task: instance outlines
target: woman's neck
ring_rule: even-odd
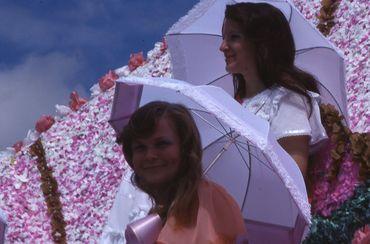
[[[259,77],[260,76],[254,75],[252,78],[249,74],[248,76],[244,75],[243,76],[245,83],[245,98],[249,98],[254,96],[266,89],[265,85],[263,83]]]
[[[157,205],[164,205],[168,204],[168,203],[171,193],[170,194],[171,190],[167,187],[159,187],[161,188],[156,188],[151,190],[151,193],[154,199],[154,200]]]

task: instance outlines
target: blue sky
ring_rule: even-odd
[[[68,104],[69,94],[72,90],[76,90],[84,97],[89,97],[89,89],[103,75],[110,69],[114,69],[127,64],[130,53],[142,51],[145,53],[154,47],[154,43],[161,40],[168,28],[196,4],[198,0],[38,0],[0,0],[0,113],[0,150],[24,138],[28,130],[34,127],[35,121],[43,114],[55,114],[55,104]]]

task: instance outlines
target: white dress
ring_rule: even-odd
[[[107,222],[100,237],[99,243],[106,244],[120,244],[125,243],[124,233],[127,225],[128,224],[137,219],[145,217],[149,211],[151,207],[151,202],[147,194],[143,192],[132,184],[130,179],[132,174],[132,170],[128,167],[124,174],[120,185],[117,193],[115,197],[113,205],[109,213]]]
[[[265,90],[251,98],[243,99],[242,106],[258,116],[266,120],[270,123],[271,129],[277,140],[278,139],[285,137],[306,135],[310,136],[310,146],[313,147],[323,140],[328,138],[321,121],[319,106],[320,98],[319,94],[312,92],[308,92],[311,98],[312,110],[310,115],[310,108],[308,99],[302,95],[280,86],[274,86]]]

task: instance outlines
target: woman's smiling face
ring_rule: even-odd
[[[222,33],[223,39],[222,43],[220,47],[220,51],[224,53],[226,65],[226,70],[230,73],[235,74],[239,74],[248,75],[248,73],[255,73],[256,69],[255,56],[254,50],[250,41],[248,41],[239,25],[234,21],[225,19],[222,29]]]
[[[132,159],[133,169],[139,178],[143,180],[144,183],[153,186],[162,186],[173,181],[177,175],[180,167],[181,161],[180,139],[171,120],[167,117],[163,117],[158,120],[153,134],[146,138],[136,139],[132,144],[132,149],[133,155]]]

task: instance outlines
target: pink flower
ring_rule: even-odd
[[[79,97],[78,93],[75,91],[74,91],[70,94],[70,98],[69,107],[74,111],[76,111],[83,105],[88,101],[84,99]]]
[[[14,148],[16,153],[20,151],[23,146],[23,141],[18,141],[13,145],[13,149]]]
[[[162,45],[160,49],[161,53],[163,53],[168,47],[167,43],[165,38],[163,38]]]
[[[363,244],[370,243],[370,226],[368,225],[364,225],[366,226],[357,230],[352,241],[352,244]]]
[[[99,86],[102,91],[105,91],[114,86],[115,82],[119,77],[114,71],[110,70],[109,71],[109,72],[101,78],[100,78],[99,82]]]
[[[370,115],[367,115],[366,118],[366,124],[370,124]]]
[[[129,69],[131,72],[137,68],[138,67],[142,65],[145,61],[143,56],[143,52],[139,52],[139,53],[132,54],[130,55],[130,59],[128,65]]]
[[[36,124],[35,128],[37,132],[41,133],[47,131],[55,122],[54,118],[52,116],[46,115],[44,115],[39,118],[39,119],[36,123]]]

